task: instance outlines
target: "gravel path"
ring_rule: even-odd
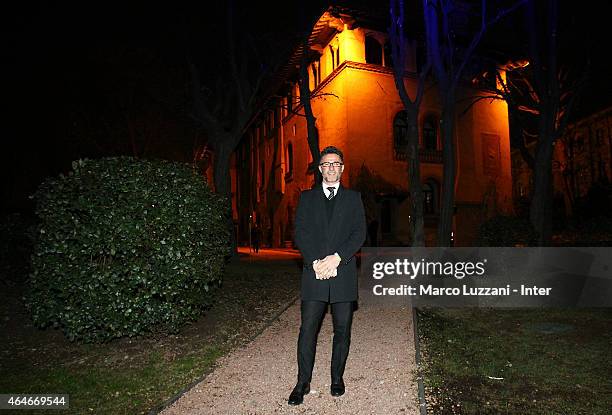
[[[403,308],[360,302],[359,308],[354,314],[351,346],[344,377],[347,392],[342,397],[334,398],[329,394],[332,329],[331,314],[327,313],[320,332],[310,395],[305,396],[303,404],[296,407],[287,405],[287,399],[295,383],[297,375],[296,348],[300,317],[299,299],[283,313],[277,320],[252,342],[219,360],[216,369],[200,383],[163,411],[164,415],[193,414],[268,414],[276,413],[299,414],[418,414],[417,384],[414,379],[415,359],[411,309],[407,306]]]

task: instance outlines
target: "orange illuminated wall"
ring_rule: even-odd
[[[364,165],[395,189],[395,194],[379,195],[383,199],[387,198],[393,215],[391,232],[387,235],[390,243],[399,244],[409,243],[409,207],[407,161],[396,158],[393,134],[393,119],[403,109],[395,86],[391,68],[366,62],[365,42],[366,36],[373,36],[384,42],[388,35],[363,27],[351,28],[346,24],[324,44],[315,45],[320,54],[317,64],[320,68],[321,78],[316,88],[311,76],[312,94],[321,96],[312,100],[312,107],[317,120],[321,149],[331,144],[341,148],[345,155],[345,171],[342,182],[350,187],[357,171]],[[497,213],[510,213],[512,209],[512,186],[507,106],[502,102],[481,100],[463,115],[463,107],[457,110],[455,138],[457,163],[455,233],[457,245],[465,245],[474,242],[477,228],[482,219]],[[311,187],[314,176],[305,174],[311,160],[308,146],[305,117],[285,113],[277,132],[282,150],[274,161],[266,143],[254,145],[255,156],[266,160],[266,168],[279,168],[284,182],[279,187],[282,197],[274,208],[269,231],[273,245],[282,246],[287,237],[287,227],[291,225],[300,192]],[[439,186],[442,182],[442,165],[436,157],[431,157],[421,163],[421,180]],[[421,105],[421,126],[427,116],[439,120],[440,108],[436,88],[428,88]],[[427,220],[429,242],[433,243],[437,221],[435,213]],[[287,178],[287,148],[290,143],[293,150],[293,174]],[[271,209],[261,198],[252,208],[261,216]],[[481,94],[478,90],[466,87],[458,94],[461,98]],[[409,92],[413,97],[416,88],[415,79],[408,76],[405,81]],[[438,136],[436,149],[431,152],[434,156],[441,154],[439,123],[436,130]],[[408,55],[407,67],[414,67],[415,53],[413,48]],[[297,95],[294,78],[291,88],[293,97]],[[253,178],[259,174],[252,171]]]

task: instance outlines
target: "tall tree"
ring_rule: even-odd
[[[411,225],[412,246],[424,246],[425,242],[424,237],[423,200],[420,170],[418,118],[425,85],[425,80],[430,68],[429,59],[420,70],[417,81],[415,98],[411,99],[405,86],[407,54],[409,47],[406,41],[406,34],[404,28],[405,17],[404,0],[390,0],[390,11],[391,25],[389,31],[392,49],[393,71],[395,85],[403,105],[407,128],[406,137],[408,161],[408,171],[412,218]]]
[[[480,13],[480,24],[465,48],[461,48],[455,41],[459,34],[463,35],[455,17],[465,16],[466,12],[462,6],[468,7],[466,3],[452,0],[423,0],[427,52],[438,86],[439,99],[442,109],[440,122],[443,148],[443,176],[440,219],[438,229],[438,246],[450,246],[455,199],[456,159],[454,138],[456,107],[456,100],[460,83],[463,79],[466,68],[487,29],[507,14],[523,4],[525,0],[517,2],[509,8],[500,10],[492,18],[488,18],[487,4],[486,0],[481,0]]]
[[[558,42],[559,5],[557,1],[549,0],[545,2],[529,1],[525,13],[529,47],[528,52],[529,61],[510,69],[505,77],[498,71],[494,79],[490,78],[488,83],[483,83],[497,98],[504,99],[508,104],[509,115],[513,125],[512,131],[511,144],[520,150],[521,155],[533,174],[534,182],[530,206],[530,221],[539,236],[538,243],[543,246],[550,244],[552,236],[553,200],[553,189],[552,170],[554,145],[557,140],[563,140],[570,115],[586,83],[590,68],[589,59],[580,67],[572,67],[559,61],[560,49]],[[564,141],[568,165],[565,170],[569,177],[564,177],[570,204],[573,204],[575,191],[573,141],[571,137]],[[528,146],[527,142],[535,144],[535,151]],[[572,61],[578,60],[572,56]]]
[[[239,44],[235,36],[233,10],[230,2],[228,7],[227,20],[227,51],[226,58],[229,71],[216,73],[211,79],[214,83],[203,84],[197,66],[192,63],[191,67],[194,107],[193,117],[197,120],[206,132],[214,153],[214,183],[216,192],[228,197],[231,193],[230,166],[230,157],[243,135],[245,128],[254,112],[261,84],[267,73],[263,68],[252,63],[253,56],[244,38]]]
[[[553,147],[556,140],[561,137],[567,124],[569,114],[575,101],[576,93],[586,78],[587,70],[574,86],[564,90],[563,85],[565,71],[561,70],[558,60],[558,40],[559,2],[554,0],[546,0],[545,9],[538,10],[535,0],[529,0],[527,8],[527,21],[529,37],[529,50],[530,68],[533,78],[533,85],[527,83],[529,95],[532,99],[534,106],[532,110],[538,117],[538,136],[533,164],[534,184],[530,209],[530,220],[539,236],[539,245],[549,245],[552,239],[553,195],[552,167]]]
[[[268,72],[258,60],[258,54],[254,47],[254,43],[244,31],[239,32],[243,35],[237,39],[235,25],[235,5],[230,0],[227,4],[226,38],[227,42],[225,53],[220,54],[213,74],[209,74],[205,83],[201,81],[202,77],[195,63],[191,63],[191,74],[193,93],[193,110],[192,117],[203,127],[213,151],[213,181],[216,192],[226,197],[228,212],[231,212],[231,186],[230,165],[231,157],[243,135],[249,122],[255,111],[262,84]],[[228,226],[233,230],[233,222],[230,214],[228,218]],[[219,69],[226,66],[228,70],[223,72]],[[235,248],[235,241],[232,237],[232,242]],[[205,64],[210,65],[208,59]]]
[[[308,43],[308,39],[305,37],[303,44],[303,52],[299,72],[299,81],[298,81],[300,93],[299,101],[303,107],[307,125],[307,139],[313,163],[309,168],[313,173],[315,178],[315,184],[321,181],[320,173],[316,167],[320,157],[319,131],[316,125],[316,118],[313,112],[311,102],[313,98],[310,89],[310,81],[308,68],[312,55]]]

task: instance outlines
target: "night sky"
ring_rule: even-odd
[[[5,73],[4,104],[7,121],[4,125],[6,147],[3,153],[3,211],[29,207],[25,195],[32,193],[43,178],[69,169],[70,161],[82,157],[136,153],[148,157],[160,157],[188,161],[198,129],[189,115],[189,64],[194,63],[209,80],[228,70],[227,66],[219,63],[226,51],[225,2],[213,6],[206,1],[162,4],[139,2],[131,5],[109,2],[69,2],[37,2],[16,6],[3,17],[6,47],[3,62]],[[305,27],[323,11],[327,1],[290,2],[235,2],[237,37],[250,36],[257,47],[261,64],[272,65],[288,54]],[[609,45],[607,6],[592,6],[565,10],[560,39],[578,64],[588,55],[592,60],[592,71],[587,89],[580,103],[579,112],[587,113],[609,104],[612,91],[606,55]],[[487,45],[498,43],[520,49],[524,42],[520,20],[508,19],[486,38]],[[136,142],[136,149],[126,141],[129,123],[137,137],[151,137]]]

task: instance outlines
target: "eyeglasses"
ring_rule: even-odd
[[[333,166],[337,168],[343,165],[343,163],[339,162],[323,162],[319,164],[319,166],[328,168],[331,166]]]

